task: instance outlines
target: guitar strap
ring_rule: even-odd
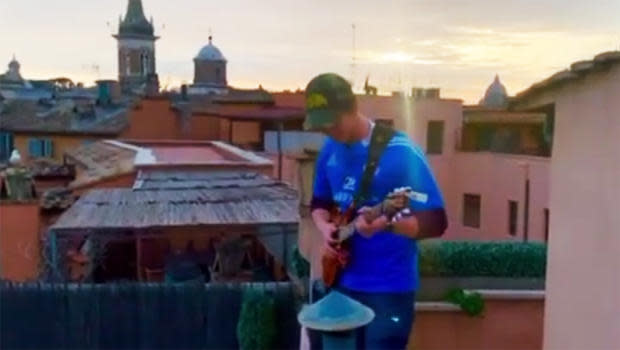
[[[395,130],[388,126],[377,123],[374,128],[372,133],[370,142],[367,162],[361,178],[360,184],[354,196],[352,206],[360,206],[367,202],[369,198],[372,181],[379,161],[389,142],[395,133]]]

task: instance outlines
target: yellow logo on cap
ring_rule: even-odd
[[[312,93],[307,97],[306,104],[306,108],[308,109],[312,109],[324,107],[328,105],[327,99],[321,94],[317,93]]]

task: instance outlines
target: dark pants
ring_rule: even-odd
[[[336,290],[356,300],[372,309],[375,313],[375,317],[372,322],[365,327],[358,329],[356,333],[358,349],[366,349],[370,350],[381,349],[405,349],[411,332],[415,316],[414,309],[415,296],[414,292],[396,293],[370,293],[356,292],[341,288],[336,288]],[[322,349],[321,338],[320,332],[309,330],[309,337],[312,349]],[[315,290],[313,294],[313,303],[322,297],[326,294]]]

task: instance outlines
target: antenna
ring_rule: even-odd
[[[356,27],[355,23],[352,23],[352,51],[351,72],[351,79],[350,77],[352,87],[354,87],[355,83],[356,59]]]
[[[94,64],[84,64],[82,65],[82,69],[83,69],[94,76],[95,80],[99,80],[100,78],[100,66],[96,63],[92,63]]]

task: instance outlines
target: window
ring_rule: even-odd
[[[429,121],[427,127],[427,154],[442,154],[443,146],[444,121]]]
[[[11,133],[5,132],[0,132],[0,161],[5,161],[9,159],[13,150],[14,146],[13,136]]]
[[[549,210],[550,209],[546,208],[544,210],[544,238],[545,242],[548,242],[549,236]]]
[[[480,195],[474,194],[464,194],[463,211],[463,225],[467,227],[480,228],[480,219],[481,199]]]
[[[215,78],[216,82],[219,82],[221,78],[220,79],[221,75],[221,70],[218,66],[215,70]]]
[[[32,157],[40,157],[53,158],[53,145],[52,140],[48,139],[42,139],[34,138],[29,140],[28,147],[29,155]]]
[[[148,52],[145,51],[141,53],[140,60],[140,70],[141,74],[145,76],[148,74],[149,70],[149,56]]]
[[[517,232],[517,228],[518,208],[518,203],[517,201],[509,200],[508,203],[508,231],[510,235],[515,236]]]

